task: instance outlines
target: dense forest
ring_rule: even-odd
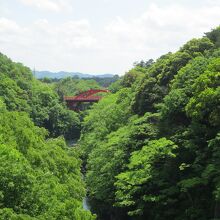
[[[98,215],[98,219],[107,220],[203,220],[220,219],[220,73],[220,26],[199,39],[192,39],[184,45],[175,53],[168,53],[162,56],[155,61],[152,60],[137,62],[134,67],[120,80],[111,85],[113,93],[96,104],[86,114],[82,127],[80,145],[83,150],[83,158],[86,169],[86,180],[88,195],[93,212]]]
[[[79,79],[70,77],[58,80],[48,79],[36,80],[29,68],[14,62],[4,55],[0,53],[0,220],[30,220],[34,219],[63,220],[200,220],[220,219],[220,30],[219,26],[199,39],[193,39],[185,44],[175,53],[168,53],[155,60],[135,62],[133,69],[120,78],[116,76],[111,79]],[[107,87],[112,91],[99,102],[93,105],[86,111],[78,113],[67,109],[63,100],[64,95],[74,95],[92,88],[98,88]],[[91,211],[83,209],[83,200],[87,194]],[[79,139],[78,143],[71,148],[67,143],[67,139]]]
[[[79,78],[78,76],[61,78],[62,79],[44,77],[44,78],[38,80],[48,83],[51,83],[63,85],[63,87],[70,95],[74,95],[76,92],[91,88],[98,88],[103,87],[107,88],[108,87],[113,83],[119,80],[121,78],[117,75],[115,75],[111,77],[95,77]]]
[[[85,196],[85,185],[82,180],[80,152],[77,147],[71,148],[66,145],[64,138],[78,138],[80,130],[80,115],[67,109],[60,100],[54,85],[44,83],[37,80],[33,77],[30,69],[19,63],[15,63],[5,56],[0,53],[0,161],[0,219],[5,220],[24,220],[35,219],[62,220],[66,219],[87,220],[91,220],[96,218],[90,212],[83,209],[82,201]]]

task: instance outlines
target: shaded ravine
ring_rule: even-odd
[[[91,211],[91,206],[89,204],[88,198],[86,195],[83,199],[82,204],[83,202],[83,208],[86,210]],[[66,140],[68,146],[71,147],[72,147],[76,146],[79,139],[73,139],[71,140]],[[84,175],[82,171],[82,177],[84,180]]]

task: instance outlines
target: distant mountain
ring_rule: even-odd
[[[87,74],[76,72],[68,72],[62,71],[58,72],[42,71],[35,71],[33,72],[36,78],[40,79],[45,77],[50,78],[56,78],[58,79],[67,77],[71,77],[88,78],[94,78],[92,77],[105,78],[112,77],[115,75],[113,74],[103,74],[99,75],[93,74]]]

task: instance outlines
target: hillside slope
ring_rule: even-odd
[[[98,214],[98,219],[125,220],[129,219],[136,220],[181,220],[185,219],[200,220],[216,219],[220,217],[220,162],[220,43],[220,26],[218,28],[208,33],[203,38],[193,39],[185,44],[175,53],[169,53],[162,56],[154,62],[139,63],[128,73],[124,77],[120,82],[113,85],[115,93],[102,100],[88,111],[84,120],[80,143],[84,151],[84,161],[86,165],[86,181],[92,210]]]
[[[82,202],[85,195],[85,186],[81,174],[81,162],[79,155],[78,148],[68,148],[63,137],[57,137],[61,135],[67,136],[70,135],[74,137],[79,130],[79,116],[75,113],[66,109],[59,100],[58,96],[50,86],[35,79],[29,69],[21,64],[13,62],[5,56],[0,53],[0,160],[0,219],[26,220],[45,219],[55,220],[60,219],[91,220],[96,218],[89,212],[84,210],[82,206]]]

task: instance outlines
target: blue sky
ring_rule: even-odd
[[[176,1],[172,0],[66,0],[0,0],[0,51],[16,61],[21,62],[33,69],[57,71],[61,70],[82,72],[87,73],[113,73],[122,74],[127,71],[132,67],[133,62],[143,59],[155,58],[167,52],[176,50],[184,43],[190,39],[196,37],[201,37],[206,32],[220,24],[220,0],[180,0]]]

